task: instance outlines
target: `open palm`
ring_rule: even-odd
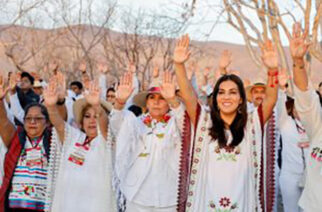
[[[224,50],[221,55],[220,57],[219,64],[219,68],[224,69],[225,69],[231,64],[232,58],[232,53],[228,50]]]
[[[299,23],[295,23],[293,26],[293,30],[292,37],[290,40],[290,48],[291,56],[294,58],[303,58],[306,53],[307,53],[309,45],[310,44],[306,42],[307,34],[305,31],[304,34],[301,28],[301,24]]]
[[[184,35],[177,41],[176,46],[174,50],[173,61],[176,63],[183,63],[189,59],[191,52],[190,54],[189,47],[189,41],[190,43],[189,37],[188,35]]]
[[[173,99],[175,96],[175,85],[172,74],[168,71],[165,71],[164,73],[163,82],[161,86],[161,95],[162,95],[164,99]]]
[[[268,40],[261,46],[262,58],[263,63],[267,68],[272,69],[277,68],[278,66],[278,62],[279,62],[277,50],[275,46],[273,45],[272,41]]]
[[[56,105],[56,104],[58,100],[57,83],[57,82],[54,78],[52,79],[51,79],[48,85],[44,90],[43,92],[44,104],[47,106],[52,106]]]
[[[133,78],[132,74],[129,72],[127,73],[126,73],[121,77],[119,86],[118,87],[116,93],[116,97],[119,102],[121,102],[125,103],[132,93],[134,89],[132,84]]]
[[[99,106],[100,102],[100,91],[101,91],[96,82],[92,81],[90,84],[89,90],[88,91],[84,96],[87,102],[88,103],[93,106]]]
[[[0,75],[0,100],[2,100],[4,98],[8,91],[8,88],[5,88],[4,83],[5,85],[4,80],[4,79],[2,75]]]

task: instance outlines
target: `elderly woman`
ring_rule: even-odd
[[[117,91],[117,97],[114,110],[111,115],[111,126],[115,135],[117,136],[116,145],[115,172],[120,182],[120,189],[126,199],[126,211],[135,212],[149,212],[153,211],[172,212],[176,211],[179,173],[179,160],[181,144],[180,130],[183,120],[176,117],[183,117],[184,109],[175,96],[175,87],[171,74],[166,71],[162,85],[150,86],[149,90],[141,92],[134,97],[134,103],[140,106],[145,106],[148,112],[138,117],[128,110],[122,110],[133,90],[131,74],[125,74],[121,81]]]
[[[173,58],[178,82],[182,94],[182,98],[186,106],[189,116],[196,127],[196,133],[192,151],[192,160],[188,197],[186,207],[186,211],[198,212],[203,211],[272,211],[272,200],[270,195],[266,188],[259,182],[263,182],[261,164],[262,126],[269,118],[275,104],[277,97],[277,86],[276,82],[278,59],[276,51],[271,42],[266,42],[262,48],[263,54],[263,62],[268,69],[268,83],[270,86],[266,89],[267,97],[259,108],[252,113],[247,113],[245,92],[243,84],[240,78],[235,75],[225,75],[218,79],[212,95],[212,103],[210,110],[199,104],[196,96],[186,74],[184,62],[189,59],[189,36],[184,36],[178,41],[175,49]]]
[[[52,172],[51,179],[53,187],[50,193],[52,193],[49,198],[51,201],[50,211],[57,212],[64,212],[77,211],[79,212],[116,211],[116,205],[112,191],[111,182],[111,176],[112,168],[111,161],[110,146],[107,140],[107,113],[111,110],[112,106],[107,102],[100,100],[100,90],[92,83],[89,91],[85,95],[85,99],[79,99],[74,104],[74,117],[80,129],[77,129],[65,123],[63,119],[57,115],[57,108],[56,104],[58,99],[57,88],[57,82],[51,81],[48,87],[43,93],[44,101],[49,113],[49,117],[56,131],[60,142],[53,143],[62,149],[61,153],[56,152],[51,159],[57,162],[55,166],[56,170]]]
[[[1,121],[0,128],[0,135],[4,145],[9,149],[5,157],[4,174],[0,191],[0,211],[13,211],[17,210],[22,211],[43,211],[45,206],[47,183],[47,174],[49,166],[50,142],[50,137],[51,133],[48,113],[46,109],[43,105],[36,103],[29,104],[25,108],[24,123],[23,128],[21,127],[16,128],[8,119],[4,105],[4,97],[8,89],[5,89],[3,81],[0,82],[0,117]]]

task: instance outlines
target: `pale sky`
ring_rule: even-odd
[[[187,30],[187,31],[194,40],[199,40],[220,41],[239,44],[244,44],[243,36],[229,25],[225,23],[219,23],[212,29],[213,26],[217,19],[219,11],[214,5],[220,4],[221,0],[197,0],[196,10],[195,14],[198,14],[192,19],[192,23]],[[164,6],[167,0],[119,0],[118,2],[124,5],[128,5],[132,7],[139,8],[139,7],[148,9],[153,8],[153,9],[158,8],[162,5]],[[292,12],[297,19],[297,21],[303,22],[303,16],[300,10],[294,6],[294,0],[283,0],[277,1],[280,7],[280,11],[283,12],[283,7],[287,9]],[[260,23],[255,13],[246,13],[246,14],[255,25],[259,25]],[[284,21],[290,30],[294,21],[290,18],[285,18]],[[183,2],[191,3],[193,0],[184,1],[186,0],[172,0],[172,3],[179,4]],[[282,41],[284,45],[288,45],[288,41],[284,33],[280,33],[282,34]],[[315,10],[314,8],[315,0],[312,3],[312,13],[311,17],[313,18],[315,14]],[[212,2],[210,7],[209,2]]]
[[[218,23],[212,30],[212,28],[218,17],[219,9],[213,6],[220,4],[221,0],[197,0],[195,15],[191,20],[191,22],[185,33],[189,33],[193,40],[214,41],[219,41],[240,44],[244,44],[244,41],[240,33],[238,32],[229,25],[225,23]],[[193,0],[117,0],[118,4],[136,9],[141,8],[141,9],[152,10],[157,12],[161,12],[161,8],[168,7],[175,11],[179,15],[177,8],[185,2],[191,3]],[[283,12],[283,7],[285,7],[293,13],[297,19],[299,21],[303,22],[303,16],[298,8],[295,8],[293,4],[294,0],[278,0],[281,12]],[[4,24],[6,19],[11,20],[15,13],[11,12],[11,17],[7,17],[4,15],[7,8],[0,7],[0,24]],[[105,6],[110,0],[95,0],[94,2],[98,10],[95,12],[99,13],[100,7]],[[259,22],[256,14],[246,11],[247,15],[254,24],[258,26]],[[289,18],[284,20],[290,30],[293,22],[290,18]],[[46,17],[46,12],[42,14],[37,11],[33,13],[35,16]],[[282,41],[285,46],[289,43],[282,32]],[[10,4],[9,8],[15,7],[13,2],[18,2],[23,0],[10,0]],[[52,24],[45,22],[40,25],[46,28],[50,28]],[[75,4],[76,6],[80,0],[64,0],[64,2],[70,2]],[[312,19],[315,14],[314,6],[312,6]],[[24,0],[26,2],[33,2],[33,0]],[[117,30],[117,24],[113,28]],[[50,0],[48,1],[56,2],[56,0]],[[314,5],[315,0],[313,0],[312,5]],[[116,17],[117,20],[120,17]],[[37,19],[41,21],[41,18]]]

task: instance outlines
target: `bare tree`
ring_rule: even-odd
[[[287,27],[286,20],[290,19],[294,21],[298,21],[290,9],[281,7],[277,0],[250,0],[246,1],[236,0],[222,0],[222,4],[216,6],[220,7],[223,14],[226,22],[243,36],[244,41],[249,54],[253,61],[258,67],[262,67],[262,63],[256,46],[260,46],[266,39],[271,38],[277,46],[280,58],[282,68],[289,70],[286,53],[282,45],[281,38],[282,34],[283,34],[290,38],[291,34],[289,28]],[[321,46],[318,40],[318,32],[319,22],[321,26],[321,0],[316,0],[316,9],[312,24],[312,19],[311,15],[312,7],[312,0],[306,0],[304,5],[302,1],[295,0],[292,4],[296,8],[300,8],[302,14],[304,18],[304,27],[309,33],[312,39],[312,46],[310,49],[310,54],[320,61],[322,61],[322,55]],[[195,8],[198,1],[192,0],[188,10],[193,11]],[[255,23],[252,18],[255,13],[260,24]]]

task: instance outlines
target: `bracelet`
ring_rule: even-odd
[[[272,88],[274,88],[276,84],[277,85],[279,83],[278,78],[278,73],[279,75],[278,70],[277,68],[272,70],[274,70],[274,72],[272,73],[268,72],[268,76],[271,77],[275,78],[275,80],[273,79],[274,80],[269,86]]]
[[[60,106],[65,104],[65,99],[66,101],[65,97],[63,100],[59,101],[57,101],[56,105],[60,105]]]

